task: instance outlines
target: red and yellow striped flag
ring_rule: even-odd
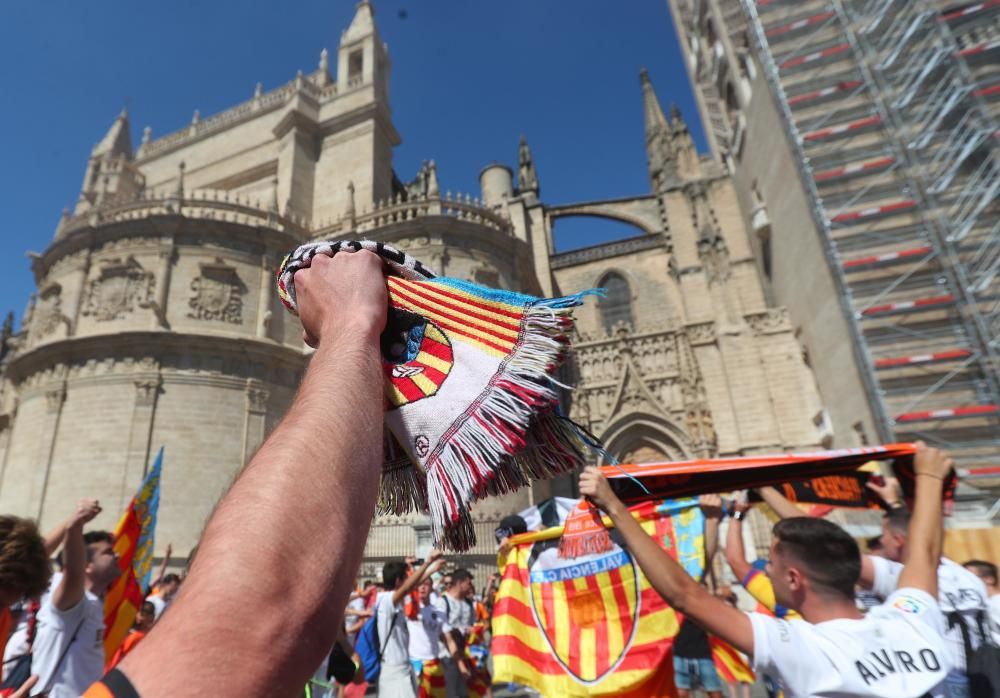
[[[528,685],[546,696],[615,696],[619,698],[675,696],[670,649],[680,624],[677,615],[653,589],[627,549],[615,543],[610,551],[588,554],[569,561],[558,556],[558,542],[562,527],[514,536],[512,550],[498,561],[503,572],[493,616],[494,681]],[[704,520],[693,499],[647,502],[631,509],[643,528],[696,578],[700,578],[704,563]]]
[[[708,637],[714,663],[721,678],[728,683],[754,683],[755,675],[744,656],[729,644],[720,638],[710,635]]]
[[[105,632],[104,645],[106,658],[110,659],[131,629],[136,615],[144,600],[144,587],[149,583],[152,561],[155,528],[159,499],[159,489],[163,452],[161,448],[153,465],[119,522],[114,533],[114,549],[118,556],[121,573],[106,595],[104,604],[105,614]]]

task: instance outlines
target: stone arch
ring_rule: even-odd
[[[648,234],[661,233],[662,225],[658,203],[655,197],[645,196],[616,200],[586,202],[548,207],[545,212],[550,224],[560,218],[579,217],[603,218],[629,224]]]
[[[641,455],[651,459],[670,460],[687,460],[694,456],[686,433],[669,419],[653,414],[636,414],[632,413],[613,420],[601,435],[601,440],[607,452],[623,462],[625,457]]]

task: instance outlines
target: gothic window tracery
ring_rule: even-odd
[[[604,329],[610,334],[621,322],[632,328],[633,322],[632,309],[631,305],[632,297],[630,286],[623,276],[615,272],[611,272],[604,276],[598,286],[606,290],[606,297],[600,299],[598,304]]]

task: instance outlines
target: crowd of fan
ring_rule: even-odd
[[[46,538],[29,519],[0,515],[0,637],[6,642],[4,680],[20,686],[11,695],[114,697],[194,695],[280,696],[333,690],[328,677],[336,679],[338,696],[367,690],[357,671],[362,647],[378,636],[374,651],[382,659],[375,689],[382,698],[405,698],[445,690],[448,696],[489,695],[488,663],[482,658],[495,579],[475,600],[471,574],[459,568],[444,576],[444,558],[436,551],[423,561],[386,563],[380,582],[352,593],[376,499],[382,454],[382,369],[377,346],[388,306],[381,262],[368,252],[320,258],[296,276],[300,316],[315,353],[291,409],[217,506],[200,540],[198,556],[183,579],[162,574],[140,610],[134,632],[106,664],[104,650],[104,597],[120,573],[111,535],[82,529],[101,511],[97,502],[87,500]],[[828,520],[806,516],[771,487],[759,493],[778,516],[764,570],[747,563],[740,530],[748,503],[703,496],[708,570],[722,518],[730,516],[725,559],[760,607],[749,613],[737,608],[735,592],[723,586],[712,591],[691,576],[636,521],[598,468],[586,468],[578,487],[614,523],[614,536],[642,569],[652,588],[685,618],[674,643],[674,678],[681,698],[698,689],[721,696],[721,685],[705,650],[712,635],[751,658],[753,668],[786,696],[971,697],[1000,695],[997,568],[984,560],[959,564],[943,557],[942,498],[953,464],[944,452],[918,444],[914,465],[915,496],[908,510],[891,484],[878,490],[887,505],[882,534],[865,555],[847,532]],[[500,533],[501,550],[523,526],[515,523]],[[50,557],[59,549],[58,574],[53,575]]]
[[[892,479],[874,488],[885,504],[882,534],[866,541],[867,553],[858,556],[852,539],[830,522],[808,518],[774,488],[761,488],[759,495],[783,520],[776,528],[775,544],[798,556],[804,569],[774,580],[779,571],[762,560],[749,562],[744,547],[743,520],[751,505],[739,497],[727,501],[714,494],[698,498],[705,520],[705,578],[692,581],[708,592],[700,603],[687,591],[664,587],[658,570],[646,569],[656,588],[681,610],[688,609],[673,643],[674,682],[680,698],[698,689],[715,698],[727,687],[730,698],[749,698],[750,683],[725,685],[712,659],[711,624],[697,619],[713,611],[708,598],[735,609],[742,599],[752,599],[761,618],[801,622],[807,613],[817,620],[810,625],[776,625],[755,620],[752,630],[756,665],[769,695],[813,695],[789,691],[789,682],[802,681],[819,688],[822,676],[795,677],[786,667],[791,652],[800,658],[832,641],[823,630],[844,631],[835,621],[871,618],[882,629],[902,632],[892,643],[894,655],[864,656],[860,644],[854,668],[861,683],[873,686],[889,672],[944,673],[946,684],[963,687],[940,695],[968,695],[967,654],[1000,643],[1000,591],[995,564],[974,559],[960,565],[942,556],[937,569],[937,600],[948,626],[936,628],[945,644],[936,647],[925,626],[894,626],[890,610],[920,616],[922,598],[911,589],[902,597],[897,589],[906,559],[911,518]],[[137,646],[171,604],[183,578],[166,572],[170,547],[137,615],[133,629],[107,662],[103,653],[104,595],[118,577],[118,562],[109,532],[82,530],[101,511],[97,501],[82,500],[73,514],[44,537],[30,520],[0,516],[0,640],[5,684],[17,685],[30,673],[37,677],[12,695],[77,696]],[[351,698],[375,691],[381,696],[492,696],[489,663],[490,619],[500,576],[492,574],[478,594],[470,571],[452,566],[437,549],[425,559],[387,562],[379,580],[367,580],[351,594],[336,643],[304,690],[314,698]],[[360,632],[373,622],[380,645],[381,672],[371,687],[355,648]],[[746,594],[714,581],[712,572],[721,521],[728,520],[723,557]],[[509,550],[511,536],[528,531],[524,520],[515,515],[505,518],[496,534],[500,551]],[[608,491],[593,489],[595,499],[614,512]],[[664,559],[644,557],[640,545],[636,560],[645,568]],[[822,661],[810,666],[822,675]],[[603,485],[591,472],[586,478]]]

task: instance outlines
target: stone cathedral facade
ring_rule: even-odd
[[[400,142],[389,109],[390,59],[376,27],[372,5],[362,1],[333,58],[324,49],[318,68],[268,92],[259,87],[248,101],[155,139],[147,127],[134,150],[128,117],[123,112],[91,153],[76,208],[65,212],[49,247],[32,259],[37,288],[19,331],[7,341],[0,401],[0,510],[39,518],[45,527],[62,517],[80,496],[98,496],[106,510],[97,524],[112,528],[161,444],[165,449],[157,547],[172,541],[179,560],[194,546],[215,502],[289,406],[308,358],[297,321],[283,311],[273,289],[273,274],[281,255],[305,239],[365,236],[398,245],[442,274],[542,295],[563,295],[594,287],[607,288],[607,297],[579,309],[576,351],[565,373],[577,388],[566,397],[569,413],[625,462],[821,448],[828,434],[815,383],[784,309],[767,303],[749,241],[750,213],[741,209],[724,165],[697,152],[680,113],[665,114],[644,71],[640,83],[651,191],[630,198],[553,205],[542,200],[537,167],[523,138],[515,171],[498,163],[484,168],[476,197],[446,192],[430,159],[409,181],[392,169],[392,148]],[[573,480],[565,477],[474,508],[479,544],[463,562],[484,573],[493,563],[493,528],[501,516],[555,494],[572,494]],[[375,576],[384,559],[425,551],[429,527],[421,516],[377,519],[370,534],[362,576]],[[630,223],[636,235],[614,242],[556,254],[551,233],[559,218],[591,215]]]

